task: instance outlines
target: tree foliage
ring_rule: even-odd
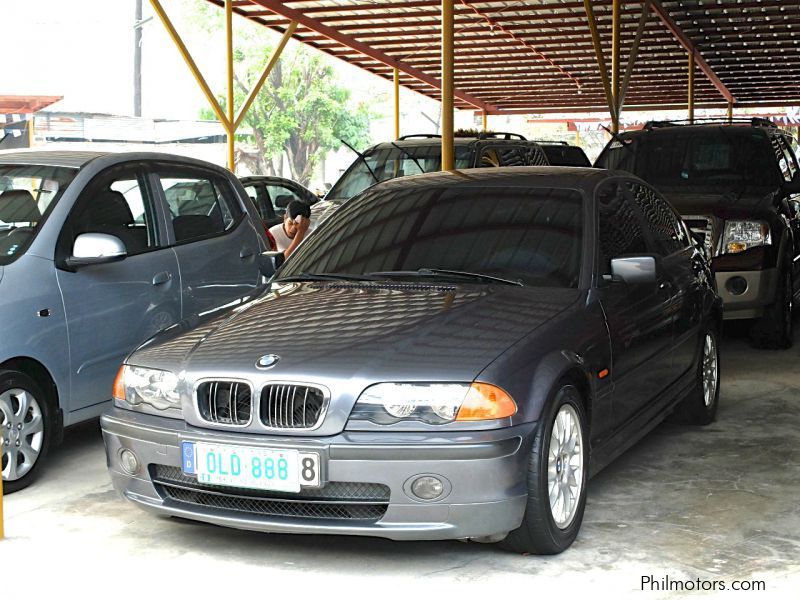
[[[290,42],[272,71],[242,123],[252,130],[252,136],[240,136],[236,154],[237,164],[243,164],[253,173],[287,176],[307,186],[315,169],[328,152],[339,148],[342,140],[355,147],[362,147],[369,142],[369,123],[371,112],[368,104],[352,102],[350,92],[338,79],[328,58]],[[265,30],[255,32],[234,31],[235,106],[238,111],[261,74],[266,62],[272,54],[272,48],[264,43]],[[200,25],[210,32],[217,33],[221,23],[204,10],[200,17]],[[209,108],[203,111],[204,118],[214,118]]]

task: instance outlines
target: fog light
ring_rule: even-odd
[[[735,276],[730,278],[726,282],[726,288],[732,295],[737,296],[744,294],[748,288],[747,280],[740,276]]]
[[[442,481],[435,477],[431,476],[423,476],[416,479],[411,486],[411,490],[414,495],[424,500],[432,500],[442,495],[444,488]]]
[[[128,449],[124,449],[120,451],[119,458],[120,465],[124,471],[130,475],[134,475],[138,473],[140,469],[140,464],[138,459],[134,452]]]

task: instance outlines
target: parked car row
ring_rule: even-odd
[[[292,181],[263,177],[236,179],[226,170],[199,161],[159,154],[0,153],[0,311],[4,322],[0,348],[0,424],[5,490],[17,491],[31,482],[66,426],[100,415],[113,485],[125,498],[154,513],[261,531],[337,533],[407,539],[468,539],[500,543],[517,551],[550,554],[567,549],[580,529],[589,478],[668,416],[701,426],[714,420],[719,396],[719,337],[723,318],[755,318],[754,341],[765,346],[790,344],[800,176],[789,136],[757,120],[739,126],[654,124],[613,138],[593,169],[579,148],[503,134],[456,139],[456,170],[440,174],[439,139],[415,136],[376,146],[361,154],[322,201]],[[295,199],[310,206],[315,228],[289,258],[272,251],[267,231]]]

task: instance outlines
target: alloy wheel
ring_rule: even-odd
[[[560,408],[555,418],[550,438],[548,453],[548,491],[551,514],[557,526],[561,529],[567,528],[575,517],[581,496],[584,477],[583,447],[582,430],[578,416],[574,408],[568,404],[564,404]]]
[[[44,441],[44,422],[41,407],[37,399],[28,391],[18,388],[13,388],[0,393],[0,434],[2,441],[0,448],[0,463],[3,480],[14,481],[22,478],[33,468],[40,454]]]
[[[714,401],[715,396],[718,383],[718,358],[715,337],[710,333],[706,333],[703,350],[702,374],[703,378],[703,388],[704,402],[706,407],[710,407]]]

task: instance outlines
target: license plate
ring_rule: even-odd
[[[317,453],[286,449],[270,449],[222,444],[211,444],[199,442],[182,442],[182,469],[185,474],[196,475],[198,482],[216,485],[290,492],[299,492],[302,487],[320,487],[320,459]]]

